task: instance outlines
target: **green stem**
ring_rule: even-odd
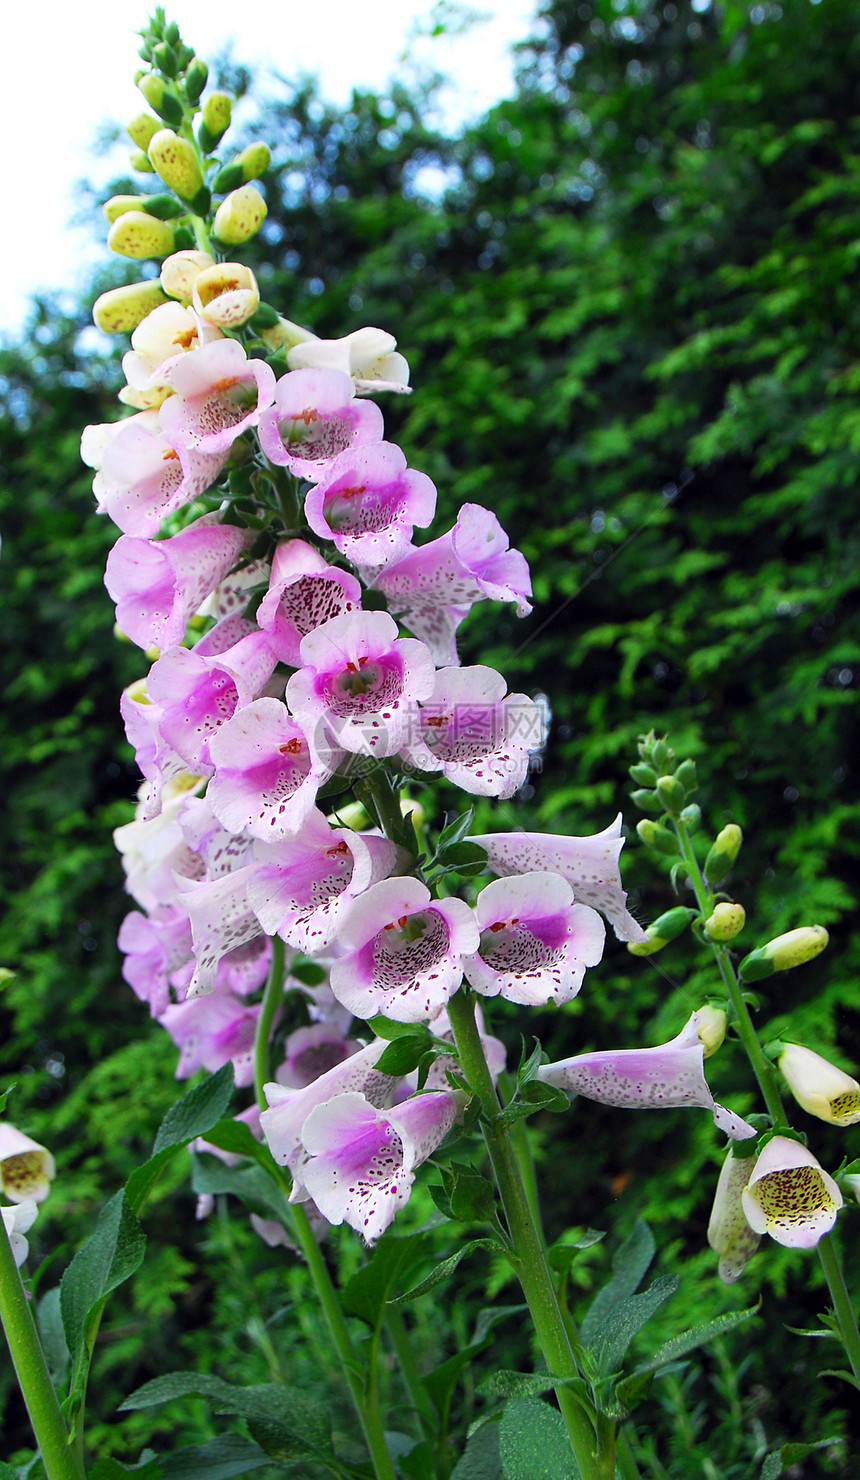
[[[254,1069],[255,1097],[263,1110],[268,1106],[262,1087],[270,1081],[270,1048],[271,1030],[276,1013],[283,1000],[283,991],[285,964],[285,944],[279,936],[273,936],[272,941],[272,954],[270,970],[264,993],[255,1036]]]
[[[566,1326],[560,1310],[543,1243],[533,1217],[508,1129],[499,1123],[500,1106],[475,1023],[474,1002],[465,986],[448,1001],[448,1012],[463,1073],[482,1103],[485,1118],[484,1135],[500,1194],[514,1250],[512,1263],[531,1311],[538,1340],[550,1372],[561,1379],[580,1379],[574,1350],[582,1348],[574,1328]],[[559,1386],[556,1394],[583,1480],[611,1480],[614,1475],[614,1445],[608,1444],[608,1434],[597,1436],[589,1407],[571,1387]]]
[[[390,776],[381,766],[377,767],[355,785],[356,796],[364,803],[367,810],[375,813],[381,829],[388,838],[411,853],[413,849],[413,839],[409,836],[400,807],[399,793]]]
[[[817,1247],[820,1260],[828,1285],[842,1342],[855,1378],[860,1382],[860,1334],[832,1232],[820,1239]]]
[[[625,1428],[622,1426],[618,1428],[616,1450],[616,1467],[621,1480],[640,1480],[640,1472]]]
[[[288,1206],[292,1229],[306,1263],[349,1388],[371,1457],[376,1480],[397,1480],[387,1445],[378,1406],[368,1402],[361,1366],[334,1285],[303,1205],[296,1204]],[[262,1086],[269,1080],[270,1031],[275,1012],[282,998],[284,969],[284,943],[277,937],[272,937],[272,963],[257,1024],[254,1059],[256,1096],[262,1110],[268,1108]],[[289,1178],[278,1168],[278,1179],[287,1198],[290,1191]]]
[[[788,1123],[778,1088],[773,1067],[763,1051],[726,946],[714,941],[710,943],[725,991],[734,1011],[735,1026],[754,1072],[768,1112],[775,1123]],[[674,818],[673,823],[703,920],[707,919],[713,911],[714,896],[701,871],[686,824],[678,818]]]
[[[4,1223],[0,1218],[0,1316],[19,1383],[48,1480],[83,1480],[84,1472],[80,1456],[70,1443],[70,1437],[62,1415]]]
[[[427,1428],[428,1434],[433,1435],[438,1423],[436,1411],[424,1385],[414,1354],[414,1349],[401,1311],[395,1305],[387,1304],[385,1312],[385,1323],[398,1363],[401,1378],[413,1407]]]

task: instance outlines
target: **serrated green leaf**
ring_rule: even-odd
[[[53,1381],[57,1387],[64,1387],[67,1381],[70,1362],[70,1354],[63,1326],[60,1304],[60,1287],[56,1286],[45,1293],[38,1302],[36,1310],[37,1323],[40,1339]]]
[[[741,1311],[728,1313],[681,1334],[665,1343],[656,1351],[647,1365],[648,1370],[655,1370],[666,1363],[678,1360],[689,1352],[739,1326],[759,1313],[759,1305]],[[643,1364],[637,1371],[644,1371],[646,1368]]]
[[[630,1235],[613,1257],[613,1273],[606,1285],[597,1293],[581,1325],[580,1333],[585,1344],[590,1345],[602,1326],[613,1306],[634,1293],[654,1257],[655,1246],[653,1237],[646,1223],[639,1218]]]
[[[290,1463],[309,1454],[324,1460],[328,1456],[333,1456],[329,1410],[326,1406],[310,1399],[297,1389],[269,1383],[238,1388],[212,1375],[180,1372],[164,1375],[143,1385],[121,1405],[120,1411],[145,1409],[177,1398],[196,1396],[210,1400],[216,1412],[238,1414],[247,1419],[253,1430],[255,1441],[272,1457]]]
[[[536,1397],[561,1385],[565,1385],[565,1380],[556,1378],[549,1374],[531,1373],[523,1373],[502,1369],[494,1372],[481,1381],[477,1390],[482,1396],[499,1398],[522,1397]]]
[[[227,1193],[237,1197],[252,1210],[274,1216],[283,1221],[288,1212],[284,1190],[263,1164],[230,1168],[215,1156],[192,1154],[192,1169],[191,1182],[192,1190],[198,1195]]]
[[[105,1296],[131,1276],[141,1264],[144,1255],[146,1239],[138,1220],[121,1190],[113,1196],[103,1209],[93,1233],[75,1256],[63,1275],[60,1287],[60,1307],[63,1326],[72,1362],[72,1390],[77,1390],[88,1365],[87,1345],[94,1316]]]
[[[563,1419],[558,1412],[536,1398],[513,1397],[506,1404],[500,1424],[499,1446],[505,1480],[580,1480],[580,1473],[573,1456]]]
[[[455,1254],[440,1262],[431,1273],[423,1280],[392,1302],[394,1304],[402,1304],[417,1298],[448,1278],[463,1258],[480,1248],[497,1252],[504,1252],[502,1244],[495,1238],[479,1238],[467,1242],[460,1247]]]
[[[470,1435],[464,1452],[454,1469],[450,1480],[503,1480],[499,1446],[500,1426],[498,1420],[492,1419],[483,1424]]]
[[[134,1476],[136,1480],[159,1480],[163,1473],[161,1460],[151,1450],[145,1450],[134,1465],[124,1465],[113,1458],[106,1458],[96,1461],[88,1472],[88,1480],[123,1480],[128,1475]]]
[[[676,1291],[680,1282],[678,1276],[663,1276],[654,1281],[647,1290],[618,1302],[608,1311],[602,1324],[587,1345],[600,1375],[607,1376],[619,1369],[630,1343],[662,1303]]]
[[[227,1432],[204,1444],[179,1449],[162,1460],[161,1480],[227,1480],[247,1474],[269,1462],[266,1452],[252,1440],[233,1432]]]
[[[242,1120],[220,1119],[205,1135],[206,1142],[219,1149],[237,1155],[243,1155],[256,1162],[265,1169],[272,1168],[272,1157],[266,1145],[256,1140],[249,1128]]]
[[[479,872],[486,868],[488,858],[487,851],[477,843],[466,841],[461,841],[440,848],[437,853],[437,861],[446,871],[453,870],[462,872],[465,868],[474,869]]]
[[[368,1026],[376,1037],[392,1041],[404,1037],[410,1037],[416,1034],[416,1025],[411,1023],[396,1022],[381,1015],[366,1020]]]
[[[439,850],[461,842],[466,836],[474,818],[474,807],[470,806],[467,810],[445,826],[439,834],[438,843]]]
[[[496,1197],[494,1185],[488,1178],[468,1167],[458,1166],[450,1188],[450,1201],[453,1217],[458,1220],[484,1222],[492,1221],[496,1212]]]
[[[422,1234],[414,1234],[404,1237],[389,1235],[379,1239],[367,1263],[350,1278],[343,1290],[341,1296],[345,1312],[363,1320],[373,1329],[381,1320],[391,1291],[403,1271],[423,1257],[427,1242]]]
[[[228,1063],[200,1084],[189,1091],[168,1111],[158,1130],[153,1147],[153,1157],[167,1147],[182,1146],[203,1135],[225,1116],[233,1095],[234,1081],[232,1064]]]

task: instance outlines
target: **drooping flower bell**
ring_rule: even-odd
[[[703,1075],[703,1050],[694,1013],[679,1035],[667,1043],[644,1049],[598,1051],[577,1056],[539,1068],[536,1076],[544,1082],[605,1104],[627,1109],[646,1109],[700,1107],[709,1109],[718,1128],[733,1139],[749,1139],[756,1134],[755,1128],[733,1112],[716,1103]]]
[[[807,1113],[838,1126],[850,1126],[860,1121],[860,1084],[852,1077],[810,1049],[794,1044],[786,1044],[776,1061],[795,1099]]]
[[[797,1141],[778,1135],[769,1140],[757,1159],[742,1197],[743,1212],[750,1226],[758,1234],[767,1233],[785,1247],[812,1248],[834,1225],[837,1213],[843,1204],[842,1194],[835,1181],[823,1170],[813,1154]]]
[[[721,1280],[728,1284],[736,1282],[760,1243],[761,1235],[750,1226],[744,1213],[742,1200],[755,1164],[755,1157],[735,1156],[730,1149],[721,1169],[707,1231],[708,1244],[719,1256],[718,1274]]]
[[[18,1202],[16,1206],[0,1208],[3,1221],[16,1265],[20,1267],[29,1255],[29,1245],[26,1235],[36,1218],[38,1210],[35,1199],[31,1198]]]
[[[256,616],[259,627],[267,632],[278,659],[294,668],[301,667],[300,647],[302,639],[331,618],[361,608],[361,587],[355,576],[329,564],[319,552],[302,540],[290,539],[279,543],[274,553],[268,590],[259,605]]]
[[[478,897],[475,911],[481,935],[478,951],[464,961],[464,973],[474,989],[486,996],[499,995],[516,1003],[534,1005],[571,1000],[580,989],[586,966],[596,965],[602,956],[606,928],[596,910],[574,903],[570,885],[557,874],[537,872],[489,883]]]
[[[350,448],[337,456],[305,499],[305,516],[312,530],[323,539],[332,539],[339,552],[356,566],[373,569],[391,564],[407,552],[414,526],[427,527],[435,516],[436,488],[428,476],[407,466],[405,454],[397,445],[382,441],[375,444]]]
[[[47,1199],[56,1170],[54,1159],[47,1149],[6,1121],[0,1124],[0,1191],[13,1203],[20,1204],[32,1200],[35,1204]]]
[[[351,448],[382,442],[384,417],[374,402],[357,402],[354,381],[343,371],[306,369],[291,372],[277,380],[274,403],[260,417],[259,436],[262,449],[271,462],[287,467],[296,475],[315,483],[325,475],[335,458]]]
[[[528,775],[529,754],[539,749],[544,741],[542,718],[536,703],[523,693],[507,694],[507,682],[499,672],[482,664],[461,668],[446,668],[437,672],[434,691],[418,712],[402,753],[419,771],[441,771],[450,782],[473,794],[506,798],[513,796]]]

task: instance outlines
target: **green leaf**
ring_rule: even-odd
[[[233,1154],[243,1155],[257,1162],[264,1168],[272,1168],[273,1160],[267,1147],[255,1139],[248,1126],[242,1121],[227,1118],[219,1121],[205,1134],[205,1140],[211,1145]]]
[[[138,1220],[121,1190],[113,1196],[103,1209],[93,1233],[75,1256],[63,1276],[60,1287],[60,1305],[63,1326],[73,1367],[73,1390],[77,1391],[88,1364],[87,1348],[94,1316],[106,1295],[132,1275],[143,1261],[146,1239]]]
[[[398,1036],[383,1051],[375,1066],[376,1071],[398,1078],[411,1073],[417,1066],[427,1050],[429,1035],[426,1030],[414,1030],[410,1033]]]
[[[504,1480],[580,1480],[579,1471],[571,1452],[569,1439],[561,1414],[536,1398],[513,1397],[505,1406],[500,1425],[499,1445],[503,1468]]]
[[[647,1370],[655,1370],[666,1363],[674,1361],[721,1335],[744,1323],[759,1313],[759,1305],[737,1312],[731,1312],[683,1333],[663,1344],[655,1353],[647,1365]],[[645,1367],[640,1367],[637,1371],[645,1371]]]
[[[162,1460],[161,1480],[231,1480],[231,1477],[244,1475],[268,1463],[268,1455],[257,1443],[237,1433],[227,1432],[204,1444],[179,1449]]]
[[[600,1330],[608,1314],[621,1300],[634,1293],[653,1259],[655,1248],[654,1239],[647,1224],[641,1218],[635,1224],[630,1236],[617,1251],[613,1259],[613,1272],[611,1278],[595,1297],[581,1325],[581,1334],[584,1344],[589,1345]]]
[[[438,851],[459,843],[466,837],[474,817],[474,807],[470,807],[465,811],[445,826],[439,834],[438,843]]]
[[[153,1147],[153,1156],[168,1147],[185,1145],[210,1130],[226,1113],[233,1095],[234,1079],[232,1065],[228,1063],[200,1084],[189,1091],[168,1111],[157,1133]]]
[[[468,1440],[465,1451],[452,1472],[451,1480],[503,1480],[499,1448],[500,1426],[496,1419],[491,1419],[472,1432]]]
[[[588,1346],[600,1374],[606,1376],[619,1369],[630,1343],[662,1303],[676,1291],[680,1282],[678,1276],[663,1276],[654,1281],[646,1291],[630,1296],[614,1305]]]
[[[144,1409],[172,1399],[199,1396],[209,1400],[216,1412],[238,1414],[248,1420],[254,1438],[270,1457],[282,1463],[294,1463],[310,1455],[324,1462],[334,1458],[329,1410],[325,1405],[315,1402],[296,1389],[273,1384],[236,1387],[212,1375],[178,1372],[157,1378],[143,1385],[121,1405],[120,1411]]]
[[[64,1331],[60,1306],[60,1285],[48,1290],[38,1302],[36,1313],[38,1329],[41,1343],[51,1374],[52,1379],[57,1387],[64,1387],[67,1381],[70,1358],[69,1350]]]
[[[448,1188],[453,1219],[464,1221],[488,1222],[494,1219],[496,1211],[496,1196],[494,1186],[490,1180],[467,1166],[456,1164],[447,1170],[454,1173]]]
[[[363,1320],[374,1330],[381,1320],[391,1290],[402,1271],[418,1261],[424,1254],[426,1241],[422,1233],[404,1237],[391,1235],[383,1236],[376,1245],[367,1263],[350,1278],[342,1292],[342,1300],[345,1312]]]
[[[135,1480],[160,1480],[163,1474],[162,1461],[150,1450],[145,1450],[134,1465],[125,1465],[113,1458],[99,1459],[88,1471],[88,1480],[120,1480],[129,1475],[135,1476]]]
[[[263,1164],[231,1168],[214,1156],[192,1154],[191,1188],[197,1195],[226,1193],[238,1197],[249,1209],[277,1218],[283,1222],[287,1211],[284,1191]]]
[[[376,1037],[388,1040],[394,1040],[404,1037],[412,1037],[416,1032],[416,1025],[412,1023],[395,1022],[380,1015],[373,1018],[367,1019],[367,1025]]]
[[[500,1370],[492,1373],[480,1383],[477,1390],[482,1396],[499,1398],[522,1397],[536,1397],[561,1385],[565,1385],[565,1380],[556,1378],[549,1374],[523,1373],[507,1370]]]
[[[495,1238],[478,1238],[467,1242],[460,1247],[455,1254],[437,1264],[430,1275],[392,1302],[394,1304],[403,1304],[422,1295],[447,1279],[456,1268],[463,1258],[479,1248],[488,1249],[494,1252],[504,1252],[502,1244]]]

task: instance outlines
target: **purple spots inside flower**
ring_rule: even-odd
[[[817,1167],[805,1165],[775,1171],[760,1178],[751,1191],[769,1224],[786,1229],[807,1224],[824,1212],[828,1212],[836,1206],[824,1183],[822,1175]]]
[[[332,617],[354,610],[356,604],[348,598],[339,583],[324,576],[305,575],[287,587],[281,599],[280,608],[285,618],[294,625],[301,638]]]
[[[348,1057],[349,1052],[346,1042],[341,1039],[331,1039],[324,1042],[310,1045],[296,1055],[292,1056],[289,1062],[295,1087],[303,1087],[308,1086]]]
[[[372,945],[374,984],[384,990],[393,990],[416,984],[418,978],[440,963],[446,956],[449,946],[449,929],[446,921],[438,911],[430,909],[403,916],[387,925],[374,938]]]
[[[439,762],[465,764],[485,759],[499,748],[505,738],[505,715],[500,705],[477,706],[455,705],[450,711],[423,712],[421,717],[422,737]]]
[[[402,667],[396,655],[389,654],[379,658],[359,657],[356,662],[349,661],[341,671],[328,677],[325,688],[328,705],[335,715],[347,718],[376,712],[388,706],[396,707],[402,692]]]
[[[323,417],[315,408],[307,407],[300,415],[279,424],[280,433],[292,456],[311,462],[324,462],[332,459],[351,446],[355,434],[349,421],[342,417]]]
[[[527,924],[515,917],[507,921],[495,922],[482,933],[478,953],[491,969],[501,974],[510,975],[517,981],[525,976],[540,975],[549,970],[563,958],[562,937],[557,940],[551,939],[558,931],[540,931],[540,926],[549,923],[544,921]]]

